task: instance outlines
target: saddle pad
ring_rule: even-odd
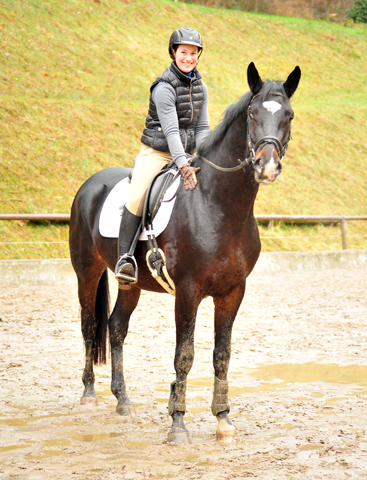
[[[107,197],[102,208],[99,221],[99,231],[102,236],[112,238],[118,238],[119,232],[122,208],[127,203],[130,186],[130,180],[126,178],[116,184]],[[153,229],[156,237],[164,231],[168,224],[177,197],[175,195],[180,183],[180,176],[178,175],[166,192],[158,212],[153,221]],[[140,235],[139,240],[144,241],[148,240],[145,228]],[[177,174],[176,170],[173,171]]]

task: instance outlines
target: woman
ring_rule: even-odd
[[[179,28],[172,33],[169,43],[169,54],[173,61],[163,74],[154,81],[150,89],[150,99],[148,115],[146,119],[146,125],[141,138],[142,146],[134,168],[128,200],[122,214],[119,237],[118,250],[118,260],[115,270],[115,275],[121,286],[137,283],[136,264],[134,257],[128,253],[135,234],[140,225],[145,194],[152,178],[168,163],[173,160],[177,166],[183,178],[185,189],[193,190],[197,183],[196,173],[201,169],[190,166],[189,160],[197,145],[202,141],[209,130],[208,111],[208,92],[196,67],[203,48],[201,35],[195,30],[190,28]]]

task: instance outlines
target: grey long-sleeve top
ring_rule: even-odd
[[[156,107],[159,120],[163,131],[167,139],[169,150],[178,168],[187,163],[187,157],[179,135],[179,127],[176,106],[176,93],[174,88],[169,83],[161,82],[153,89],[152,95],[152,99]],[[204,140],[210,129],[209,125],[208,106],[208,91],[204,83],[204,101],[202,109],[195,127],[195,132],[196,148]]]

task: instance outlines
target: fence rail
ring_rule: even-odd
[[[267,223],[271,228],[275,221],[280,221],[285,223],[310,224],[331,224],[340,223],[342,248],[344,250],[348,249],[347,237],[347,233],[346,229],[347,225],[347,221],[367,220],[367,216],[350,216],[326,215],[322,216],[318,215],[255,215],[256,220],[260,223]]]
[[[273,226],[274,222],[280,222],[292,224],[319,224],[331,224],[340,223],[341,230],[342,250],[348,250],[347,239],[347,233],[346,231],[347,221],[354,221],[367,220],[367,216],[357,216],[347,215],[343,216],[339,215],[263,215],[255,215],[255,219],[261,224],[267,223],[269,227]],[[70,218],[70,214],[0,214],[0,220],[16,220],[39,221],[52,221],[69,222]]]
[[[17,220],[40,221],[52,221],[69,222],[70,218],[70,214],[0,214],[0,220]]]

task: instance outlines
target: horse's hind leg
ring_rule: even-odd
[[[136,307],[140,296],[140,289],[134,287],[128,291],[119,289],[118,296],[114,309],[109,321],[109,327],[111,350],[112,371],[111,390],[116,397],[118,401],[116,409],[117,413],[124,416],[131,416],[135,415],[135,409],[126,392],[126,388],[123,371],[123,344],[127,334],[130,316]]]
[[[94,388],[95,378],[93,367],[93,363],[106,363],[106,338],[109,304],[109,300],[107,270],[103,271],[103,265],[101,268],[95,267],[95,270],[89,274],[82,277],[78,277],[78,292],[81,309],[81,321],[82,333],[85,345],[85,367],[83,373],[82,379],[84,386],[84,391],[81,400],[81,404],[96,406],[98,403]]]
[[[230,409],[228,401],[228,385],[227,376],[231,352],[231,337],[233,324],[239,307],[243,298],[245,290],[245,285],[240,285],[225,296],[221,297],[214,297],[215,313],[215,346],[213,354],[213,361],[215,373],[214,386],[214,392],[212,406],[212,412],[218,419],[217,439],[226,442],[231,442],[235,435],[235,428],[229,420],[228,415]]]
[[[177,288],[175,307],[176,335],[176,347],[174,363],[176,374],[176,379],[171,385],[171,389],[168,412],[172,417],[172,424],[171,429],[168,435],[168,441],[172,443],[190,443],[190,438],[183,419],[186,409],[185,397],[186,395],[186,379],[194,360],[194,334],[197,310],[201,299],[195,294],[194,289],[186,288]]]

